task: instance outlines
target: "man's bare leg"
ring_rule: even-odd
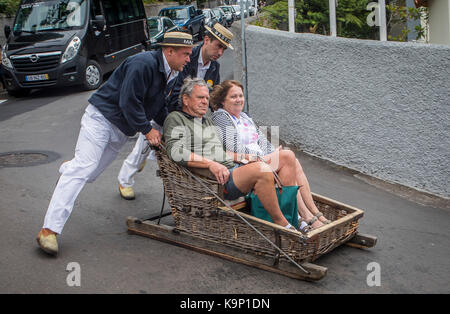
[[[238,168],[233,171],[233,181],[237,188],[244,193],[249,193],[253,188],[261,203],[272,218],[273,222],[284,227],[288,225],[289,223],[283,215],[279,206],[275,190],[274,180],[272,172],[267,167],[267,165],[261,162],[255,162]]]

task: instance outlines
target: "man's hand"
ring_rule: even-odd
[[[145,136],[149,143],[153,146],[158,146],[161,142],[162,135],[159,131],[154,128],[149,132]]]
[[[228,168],[221,164],[213,161],[209,164],[208,168],[215,176],[219,184],[223,185],[228,181],[230,174]]]

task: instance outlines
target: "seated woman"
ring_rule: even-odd
[[[308,181],[300,163],[296,158],[293,152],[289,150],[282,150],[280,145],[276,150],[273,146],[262,133],[250,117],[242,111],[244,107],[243,87],[238,81],[228,80],[220,84],[215,86],[210,97],[210,103],[215,111],[212,115],[212,119],[214,123],[218,128],[224,146],[227,152],[231,153],[235,161],[248,163],[256,160],[259,156],[272,167],[277,173],[283,166],[290,165],[295,168],[296,184],[300,187],[297,198],[299,211],[299,219],[304,223],[299,225],[302,230],[307,225],[317,229],[325,224],[330,223],[317,208],[312,197]]]

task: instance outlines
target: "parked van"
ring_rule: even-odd
[[[2,53],[2,64],[6,88],[9,94],[16,96],[27,95],[32,88],[73,85],[82,84],[88,90],[96,89],[102,84],[104,74],[112,71],[127,57],[147,49],[150,44],[146,16],[142,0],[22,0],[17,12],[12,30],[8,24],[4,29],[7,40]]]

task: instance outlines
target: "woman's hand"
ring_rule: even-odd
[[[228,181],[230,174],[228,168],[221,164],[213,161],[211,161],[211,162],[208,167],[208,168],[215,176],[219,184],[223,185]]]
[[[279,152],[284,149],[283,148],[281,145],[279,147],[275,149],[275,151],[270,154],[267,155],[263,157],[263,159],[266,163],[270,164],[272,160],[273,155],[274,156],[278,156]]]

